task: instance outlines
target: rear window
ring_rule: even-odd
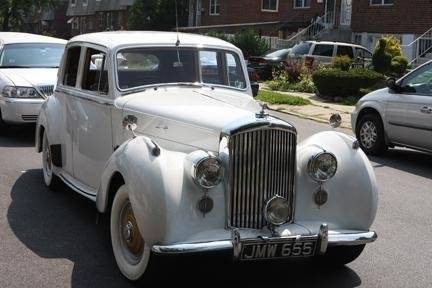
[[[353,49],[351,46],[344,46],[340,45],[342,46],[338,46],[337,51],[337,56],[347,56],[351,58],[354,58]]]
[[[312,43],[308,42],[303,42],[298,44],[293,47],[291,53],[295,55],[305,55],[309,54],[310,49],[312,45]]]
[[[318,44],[316,45],[314,50],[313,55],[320,56],[332,57],[333,55],[333,53],[334,45],[324,44]]]

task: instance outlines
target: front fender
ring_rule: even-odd
[[[367,157],[361,149],[353,148],[354,137],[338,132],[330,131],[316,134],[299,144],[298,148],[297,165],[295,218],[297,222],[308,222],[307,226],[317,226],[321,223],[327,223],[330,229],[344,229],[349,230],[356,229],[366,231],[371,227],[376,215],[378,200],[378,190],[374,171]],[[322,206],[318,206],[314,200],[314,193],[320,189],[320,184],[311,179],[307,171],[307,164],[312,155],[324,151],[332,152],[337,157],[338,168],[334,177],[321,185],[324,190],[328,192],[328,201]]]

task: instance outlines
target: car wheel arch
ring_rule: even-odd
[[[126,182],[123,176],[119,171],[115,171],[112,175],[109,181],[109,183],[107,189],[107,198],[104,210],[106,212],[110,210],[111,203],[113,202],[114,197],[118,190],[122,185],[126,184]]]

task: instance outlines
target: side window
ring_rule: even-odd
[[[221,54],[215,51],[200,51],[199,53],[200,63],[202,78],[203,83],[223,85],[224,83]]]
[[[403,92],[411,94],[429,95],[432,96],[432,64],[424,66],[406,77],[401,84]]]
[[[351,58],[352,60],[354,57],[353,48],[350,46],[338,46],[337,49],[337,56],[347,56]]]
[[[82,83],[81,87],[85,90],[94,91],[104,94],[108,94],[108,72],[106,66],[106,54],[103,52],[94,49],[88,48],[86,54],[84,66]]]
[[[66,63],[63,80],[63,84],[67,86],[70,86],[75,87],[77,78],[78,68],[80,57],[81,49],[80,45],[76,47],[72,47],[67,50],[67,54]]]
[[[245,89],[246,87],[246,82],[244,76],[243,70],[241,66],[241,63],[238,56],[231,53],[226,53],[226,65],[227,69],[228,81],[229,86],[241,89]]]
[[[333,55],[334,45],[322,44],[316,44],[313,53],[313,55],[320,56],[333,57]]]
[[[372,54],[368,51],[364,49],[360,48],[355,48],[356,52],[356,55],[354,56],[367,59],[372,59]]]

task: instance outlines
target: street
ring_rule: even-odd
[[[372,228],[378,232],[378,239],[375,243],[368,245],[359,259],[345,267],[337,269],[308,264],[276,263],[232,264],[230,255],[202,255],[183,257],[160,257],[156,259],[152,279],[140,284],[158,288],[171,283],[193,287],[219,286],[224,287],[304,287],[432,287],[432,277],[430,270],[432,266],[432,169],[432,155],[406,149],[391,149],[385,156],[371,158],[379,185],[379,205],[377,217]],[[51,192],[43,184],[40,156],[34,149],[34,126],[12,128],[0,133],[0,287],[134,287],[123,278],[117,268],[108,239],[101,226],[96,224],[96,210],[93,203],[64,187],[63,191]],[[299,134],[299,141],[316,132],[330,130],[330,126],[274,112],[278,116],[294,124]],[[352,134],[349,130],[339,129],[345,133]]]

